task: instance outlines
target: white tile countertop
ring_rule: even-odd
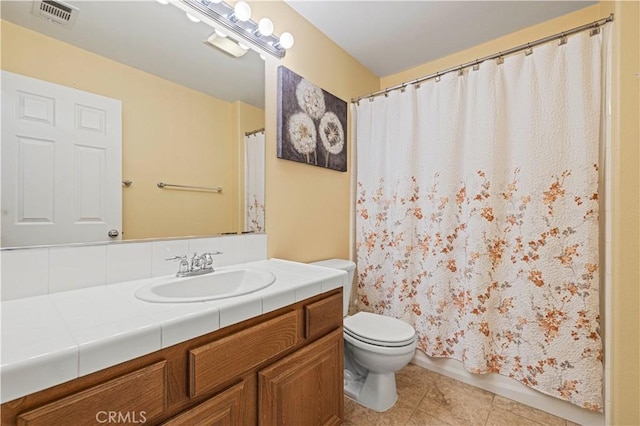
[[[243,268],[272,272],[277,278],[271,286],[256,292],[232,298],[205,302],[177,303],[154,303],[140,300],[134,295],[137,289],[152,282],[155,278],[136,280],[1,302],[1,330],[0,403],[6,402],[156,351],[343,286],[347,280],[347,272],[300,263],[276,259],[270,259],[219,268],[215,270]]]

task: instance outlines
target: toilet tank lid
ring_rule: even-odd
[[[313,265],[342,270],[349,272],[355,269],[356,265],[355,263],[349,260],[341,259],[329,259],[310,263]]]

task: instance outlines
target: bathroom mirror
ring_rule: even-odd
[[[190,21],[181,10],[171,5],[148,1],[67,1],[75,15],[69,28],[32,14],[32,9],[39,1],[2,1],[2,70],[120,100],[122,109],[122,225],[119,240],[211,235],[242,232],[250,229],[245,216],[245,133],[264,129],[264,61],[252,49],[240,57],[233,57],[204,42],[215,32],[209,25]],[[221,192],[175,187],[158,188],[158,182],[180,185],[214,188],[221,187]],[[44,240],[27,245],[53,244]],[[102,241],[114,240],[105,234]],[[3,242],[3,246],[23,246]]]

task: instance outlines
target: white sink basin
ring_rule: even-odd
[[[233,269],[219,271],[199,276],[180,278],[161,278],[137,290],[136,298],[150,302],[167,303],[199,302],[235,297],[257,291],[267,287],[274,283],[276,278],[271,272],[245,269]]]

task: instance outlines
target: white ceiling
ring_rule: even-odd
[[[264,109],[264,63],[254,51],[236,59],[202,43],[212,32],[212,28],[202,23],[192,24],[178,8],[151,0],[101,1],[66,1],[80,8],[77,21],[72,29],[63,28],[31,13],[32,0],[11,1],[1,0],[0,13],[2,18],[101,55],[230,102],[240,100]],[[596,3],[591,1],[322,1],[284,0],[294,9],[379,77],[386,76],[461,50],[517,30]],[[292,49],[305,49],[298,42]]]
[[[384,77],[459,51],[524,28],[597,3],[597,1],[365,1],[342,1],[284,0],[289,5],[371,71],[379,77]]]

